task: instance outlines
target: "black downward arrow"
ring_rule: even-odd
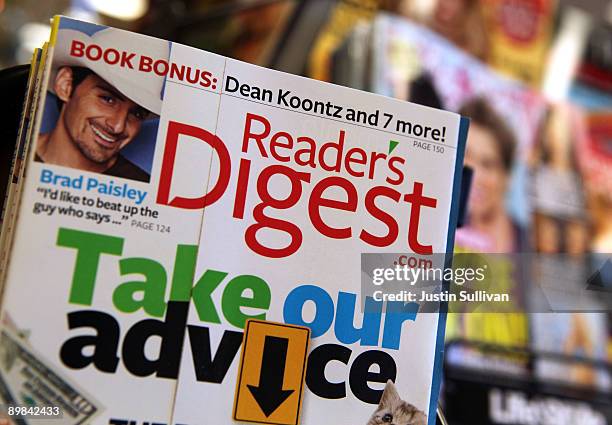
[[[247,384],[247,386],[266,417],[270,416],[295,390],[283,390],[283,381],[287,355],[288,339],[279,337],[267,336],[265,338],[262,362],[260,373],[259,386]]]

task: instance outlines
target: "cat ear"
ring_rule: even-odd
[[[391,380],[388,380],[384,389],[379,405],[379,409],[392,406],[401,400],[394,384]]]

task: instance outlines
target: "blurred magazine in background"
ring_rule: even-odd
[[[585,195],[582,182],[587,168],[592,179],[611,181],[603,175],[606,147],[601,133],[608,129],[601,114],[593,118],[599,137],[584,134],[588,131],[581,109],[565,105],[549,105],[542,95],[527,86],[503,76],[427,28],[396,16],[382,15],[371,24],[360,24],[338,51],[349,50],[353,39],[370,40],[369,54],[373,61],[366,68],[371,76],[370,89],[375,92],[429,106],[458,111],[472,119],[464,163],[474,169],[474,178],[468,203],[467,224],[456,232],[456,252],[492,253],[557,252],[561,253],[603,251],[594,245],[608,224],[606,185],[594,185],[597,194]],[[509,256],[506,261],[497,256],[488,256],[494,264],[495,284],[513,294],[512,312],[497,314],[491,312],[448,315],[447,341],[457,338],[511,347],[521,347],[583,356],[598,360],[606,360],[607,322],[604,314],[566,314],[530,316],[516,312],[527,312],[531,307],[524,302],[532,296],[531,286],[533,278]],[[482,356],[471,348],[466,350],[454,350],[450,360],[482,367],[484,361],[493,367],[525,373],[523,361],[492,356]],[[542,246],[557,233],[551,224],[562,223],[563,229],[553,248]],[[578,161],[566,159],[575,150],[582,152],[584,166],[578,167]],[[538,365],[536,372],[543,378],[551,378],[545,362]],[[555,167],[547,164],[553,160],[567,162],[566,171],[557,172]],[[331,72],[339,78],[334,82],[351,84],[355,81],[339,72]],[[340,53],[336,52],[334,69],[355,69],[340,62]],[[584,285],[586,276],[574,272],[575,285]],[[575,384],[585,383],[579,374],[567,377]],[[607,377],[600,374],[599,382],[607,389]],[[546,333],[546,329],[556,329],[556,336]],[[586,349],[571,345],[582,344],[591,348]],[[345,60],[356,62],[349,54]],[[588,148],[577,148],[587,142]]]
[[[392,16],[381,16],[374,23],[376,53],[372,83],[374,91],[391,96],[418,101],[447,109],[461,111],[472,120],[466,150],[465,164],[473,168],[474,172],[465,225],[456,232],[456,252],[461,253],[487,253],[510,254],[524,249],[527,201],[525,181],[525,170],[517,159],[523,156],[535,138],[538,117],[544,112],[544,100],[533,91],[496,74],[484,64],[463,52],[429,29]],[[488,256],[497,287],[512,295],[514,305],[508,307],[512,313],[473,312],[462,314],[449,314],[447,322],[447,341],[458,338],[507,346],[526,347],[528,343],[528,326],[526,316],[518,311],[524,311],[518,273],[511,262],[500,256]],[[518,373],[524,368],[520,361],[483,355],[470,348],[453,350],[451,361],[474,366],[487,366],[512,370]],[[428,98],[422,96],[423,90],[415,90],[415,81],[429,78],[431,88]]]
[[[480,0],[480,9],[484,19],[489,42],[487,51],[486,60],[492,67],[503,73],[526,83],[535,88],[540,86],[547,61],[547,55],[551,45],[553,24],[557,0]]]
[[[603,312],[606,305],[598,303],[599,292],[587,292],[588,300],[577,300],[597,264],[597,253],[610,253],[598,241],[604,222],[609,221],[601,216],[601,184],[593,185],[594,181],[587,176],[587,167],[580,164],[580,156],[584,158],[583,163],[594,157],[588,152],[594,141],[589,131],[587,116],[583,110],[566,103],[550,104],[546,117],[542,122],[540,134],[530,157],[532,204],[531,244],[535,253],[531,268],[533,282],[546,290],[546,296],[552,310],[569,312],[534,313],[531,317],[532,342],[535,349],[548,352],[555,352],[578,358],[605,361],[607,357],[607,315]],[[578,363],[558,362],[548,359],[539,361],[535,366],[537,375],[548,380],[563,381],[582,386],[610,390],[610,374],[606,371]],[[537,294],[534,290],[530,296],[533,302],[537,302]],[[586,301],[595,309],[589,313]]]

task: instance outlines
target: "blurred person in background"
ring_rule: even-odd
[[[471,119],[466,146],[465,165],[472,168],[474,173],[468,204],[466,225],[457,231],[455,253],[460,254],[475,253],[506,254],[520,251],[523,243],[521,229],[514,222],[506,210],[505,203],[516,146],[515,136],[501,117],[484,98],[479,97],[468,101],[460,108],[459,113]],[[512,302],[494,308],[490,305],[480,305],[466,313],[449,315],[447,329],[447,339],[463,338],[468,340],[508,346],[523,347],[528,343],[527,317],[522,312],[522,301],[518,291],[518,277],[512,261],[505,256],[484,255],[488,268],[487,277],[481,287],[469,289],[485,289],[492,292],[511,294]],[[475,361],[479,364],[490,361],[514,371],[522,369],[523,365],[514,359],[487,355],[483,356],[473,350],[463,350],[450,360],[461,363]],[[460,312],[473,306],[462,305],[455,311]]]
[[[468,230],[477,236],[481,243],[482,251],[490,253],[506,253],[518,251],[521,243],[520,232],[507,212],[504,203],[509,184],[515,150],[516,142],[513,134],[504,121],[484,98],[477,98],[467,102],[460,108],[459,113],[471,119],[470,129],[468,135],[465,158],[465,165],[475,170],[468,205]]]
[[[551,106],[544,120],[539,140],[537,140],[529,161],[533,176],[533,202],[534,246],[537,251],[543,253],[557,253],[584,254],[588,249],[589,231],[585,208],[584,194],[573,150],[576,132],[572,124],[574,120],[568,105],[559,104]]]

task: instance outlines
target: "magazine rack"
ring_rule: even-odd
[[[448,342],[445,349],[443,398],[446,414],[454,425],[464,425],[478,423],[497,423],[489,417],[494,409],[492,400],[496,399],[503,414],[515,414],[516,412],[507,413],[507,406],[511,404],[515,410],[519,404],[523,410],[538,410],[543,415],[549,415],[551,404],[577,415],[586,415],[590,418],[587,422],[597,419],[600,424],[602,416],[608,424],[612,419],[612,393],[609,382],[612,378],[612,362],[593,360],[583,357],[518,347],[510,347],[460,340]],[[569,379],[571,369],[580,369],[589,371],[595,377],[592,384],[579,384]],[[552,371],[560,371],[554,377]],[[514,401],[508,404],[510,398]],[[546,377],[542,376],[546,370]]]

